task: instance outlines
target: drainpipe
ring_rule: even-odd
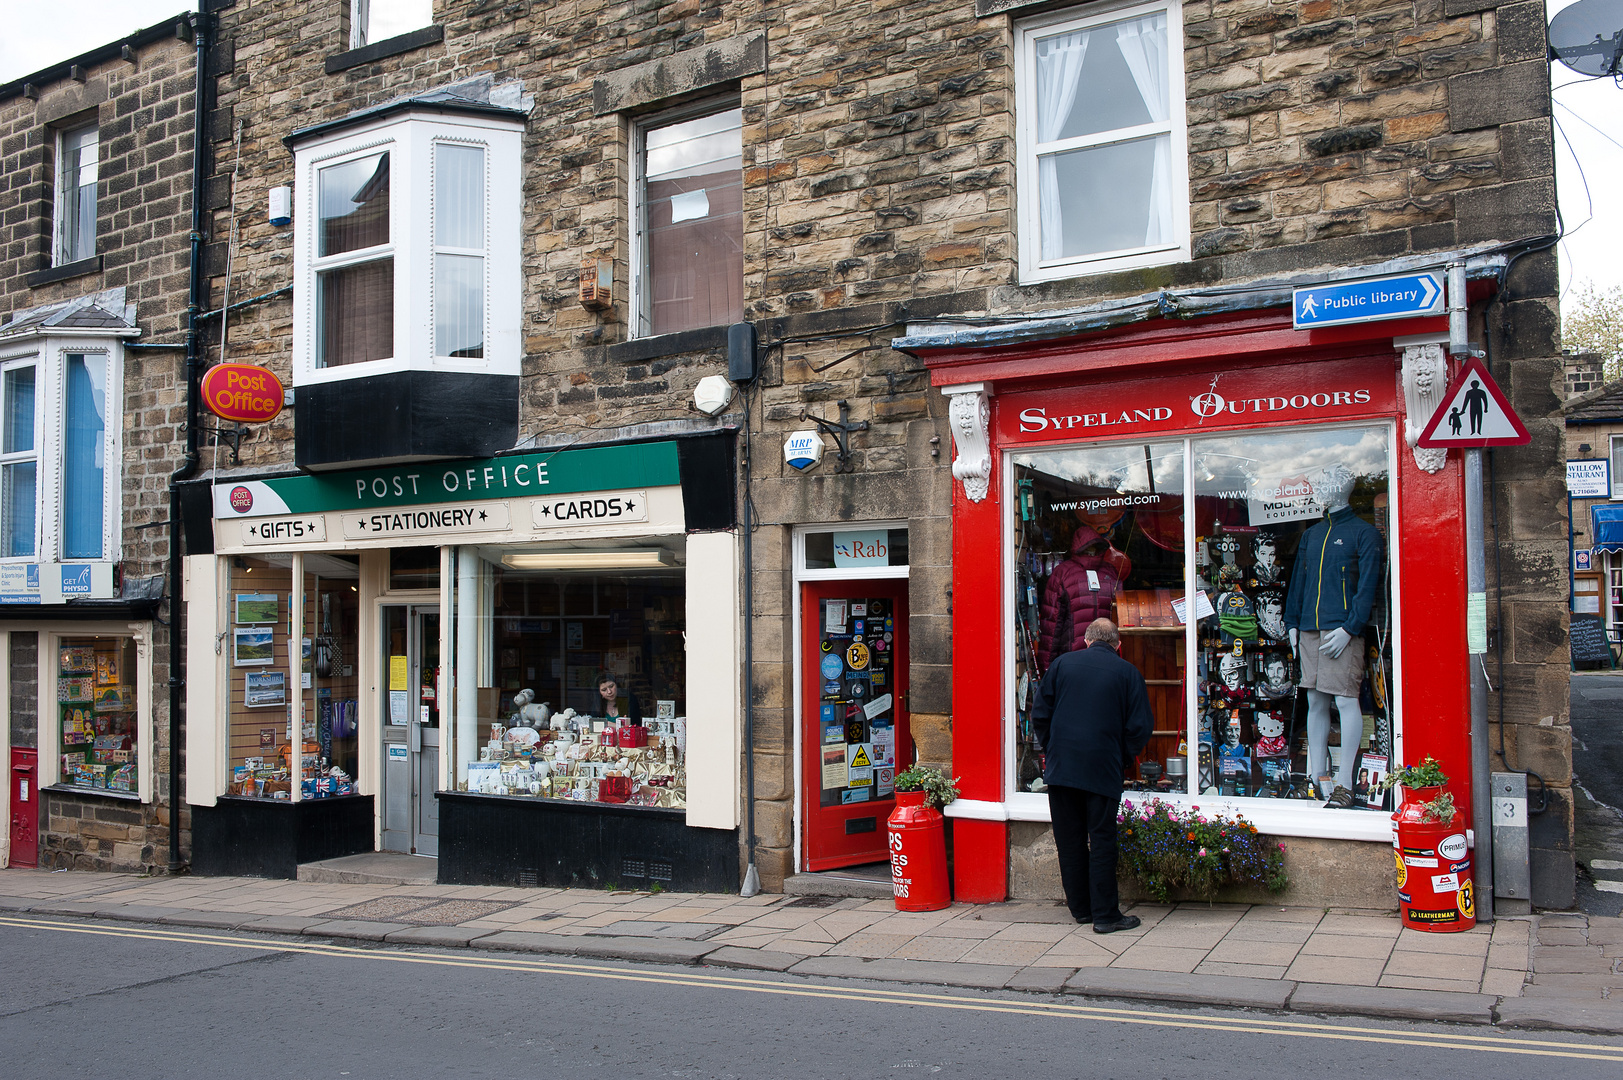
[[[1487,639],[1482,449],[1464,450],[1468,655],[1470,696],[1471,803],[1470,814],[1474,844],[1475,909],[1478,923],[1494,922],[1493,863],[1493,840],[1491,820],[1490,757],[1488,730],[1488,687],[1485,663]],[[1469,343],[1465,266],[1454,262],[1447,269],[1450,353],[1461,358],[1479,354]]]
[[[743,479],[743,566],[744,724],[745,788],[747,864],[741,895],[746,898],[756,895],[761,889],[756,859],[757,841],[754,804],[753,655],[753,565],[752,536],[753,530],[751,476],[752,434],[749,421],[750,401],[746,396],[745,405]]]
[[[174,873],[184,869],[181,846],[181,822],[183,649],[181,635],[183,620],[180,590],[183,540],[179,484],[194,474],[199,463],[197,390],[202,358],[199,320],[205,301],[202,267],[206,165],[206,80],[207,16],[200,11],[187,15],[195,47],[195,77],[189,275],[185,350],[185,449],[181,466],[171,474],[169,485],[169,563],[168,582],[170,599],[169,716],[169,872]]]

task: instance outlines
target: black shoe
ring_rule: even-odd
[[[1125,915],[1112,920],[1093,922],[1093,932],[1097,934],[1108,934],[1137,928],[1142,922],[1137,916]]]
[[[1090,924],[1093,922],[1091,915],[1086,915],[1078,916],[1073,913],[1074,921],[1079,924]]]

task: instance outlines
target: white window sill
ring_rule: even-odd
[[[1210,796],[1167,795],[1151,796],[1141,792],[1124,792],[1123,799],[1135,802],[1154,797],[1181,808],[1198,807],[1211,814],[1241,815],[1261,831],[1275,836],[1391,842],[1391,812],[1363,810],[1325,810],[1320,803],[1295,800],[1265,800]],[[1006,802],[958,799],[944,808],[945,816],[975,820],[1050,822],[1045,796],[1024,793]]]

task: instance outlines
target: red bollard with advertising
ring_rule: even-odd
[[[899,911],[925,912],[944,909],[950,905],[945,842],[944,818],[940,811],[925,804],[926,791],[895,791],[896,807],[888,820],[889,842],[895,903]]]
[[[1475,926],[1474,885],[1466,833],[1458,815],[1449,823],[1424,821],[1425,804],[1444,790],[1439,788],[1407,789],[1405,802],[1392,817],[1394,849],[1402,925],[1418,930],[1432,932],[1461,932]]]

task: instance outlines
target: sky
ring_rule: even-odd
[[[1558,63],[1552,66],[1555,106],[1558,190],[1566,235],[1560,246],[1563,294],[1587,281],[1602,289],[1623,286],[1623,259],[1616,254],[1623,246],[1623,199],[1616,196],[1617,177],[1623,176],[1623,89],[1609,79],[1589,80]],[[87,27],[96,28],[95,40],[107,43],[193,7],[192,0],[59,0],[55,3],[10,3],[6,16],[7,32],[0,36],[0,83],[10,81],[87,50]],[[1550,0],[1551,15],[1577,0]]]

